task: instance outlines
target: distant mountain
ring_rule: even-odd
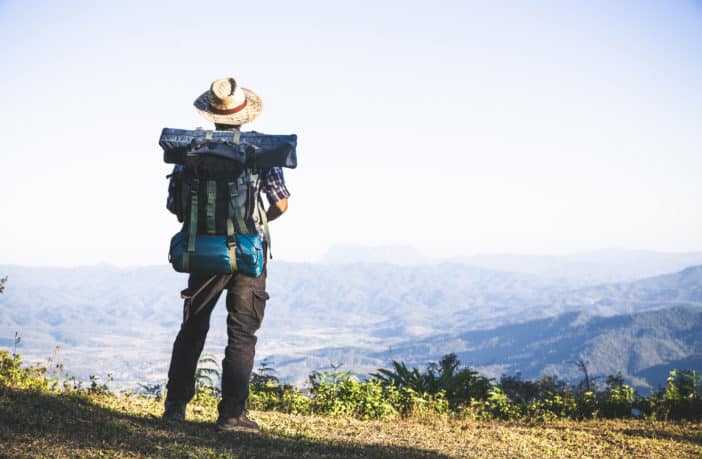
[[[702,266],[693,266],[678,272],[639,280],[632,282],[608,284],[574,290],[564,297],[564,309],[582,309],[605,315],[627,313],[659,308],[675,306],[702,306]]]
[[[534,378],[544,373],[555,373],[568,379],[575,379],[581,377],[573,362],[581,357],[589,362],[590,370],[593,375],[603,376],[621,371],[626,376],[634,378],[637,385],[646,385],[647,381],[642,381],[635,377],[644,375],[643,371],[652,367],[676,362],[702,353],[702,308],[690,308],[676,307],[674,308],[608,317],[591,316],[587,313],[572,312],[552,318],[456,335],[431,337],[405,346],[394,346],[394,354],[409,362],[411,356],[420,353],[429,354],[442,347],[447,351],[445,344],[450,342],[461,359],[465,362],[478,367],[501,366],[504,373],[521,372],[526,378]],[[433,352],[437,358],[442,352]],[[654,385],[661,381],[650,381]]]
[[[495,271],[454,263],[408,266],[381,263],[319,264],[273,262],[270,266],[268,289],[271,295],[259,341],[257,356],[277,355],[286,360],[279,363],[290,377],[298,377],[304,372],[329,364],[329,358],[368,369],[387,351],[436,336],[455,337],[467,332],[491,329],[583,311],[591,315],[613,315],[680,306],[696,308],[700,305],[700,267],[640,281],[575,289],[565,280],[528,274]],[[162,267],[117,268],[106,266],[74,268],[34,268],[0,265],[0,273],[9,275],[6,293],[0,297],[0,344],[9,348],[15,330],[23,337],[19,349],[30,361],[45,360],[57,344],[61,346],[60,361],[81,377],[100,369],[113,372],[117,380],[126,384],[164,378],[173,340],[183,315],[179,291],[185,287],[186,276]],[[207,348],[220,356],[226,342],[224,306],[215,308]],[[324,348],[321,358],[314,352]]]
[[[7,289],[0,297],[0,337],[11,338],[17,330],[23,338],[18,348],[27,363],[44,362],[54,351],[55,346],[61,346],[56,360],[63,362],[72,374],[86,379],[89,374],[113,372],[117,383],[134,386],[137,381],[156,381],[163,378],[171,345],[181,319],[182,303],[179,293],[184,287],[185,277],[162,267],[145,267],[121,269],[105,265],[73,268],[44,268],[1,265],[0,272],[8,275]]]
[[[545,341],[537,339],[542,328],[552,323],[553,341],[562,328],[560,320],[569,325],[580,321],[585,324],[597,317],[676,307],[700,308],[699,291],[702,286],[701,267],[689,268],[679,272],[628,283],[608,284],[569,291],[567,284],[530,275],[488,271],[460,265],[447,265],[404,267],[359,265],[342,267],[331,266],[321,273],[314,267],[304,274],[299,270],[281,273],[283,290],[279,294],[289,302],[297,300],[296,307],[271,320],[287,321],[312,315],[322,343],[330,327],[338,337],[337,342],[317,352],[308,347],[276,353],[274,359],[283,376],[300,382],[311,369],[342,363],[361,372],[372,371],[388,363],[391,358],[401,358],[423,365],[445,353],[464,350],[466,345],[460,338],[461,334],[473,330],[489,342],[495,339],[494,330],[487,332],[478,331],[503,326],[504,334],[521,332],[520,347],[532,339],[533,352],[526,354],[531,359]],[[555,371],[567,378],[578,378],[575,367],[562,355],[555,353],[563,343],[559,341],[556,347],[546,351],[553,354],[554,360],[539,364],[524,360],[494,359],[487,347],[478,347],[487,359],[467,362],[479,365],[482,371],[492,375],[521,371],[524,375],[537,376],[544,371]],[[642,366],[638,367],[609,359],[599,352],[593,370],[603,373],[622,371],[641,387],[658,384],[659,380],[639,377],[637,372],[647,367],[688,355],[682,352],[668,354],[652,352],[641,356]],[[618,322],[613,318],[602,323],[594,321],[581,337],[575,353],[588,353],[583,336],[598,335],[597,327],[614,327]],[[326,305],[316,308],[314,299],[332,297],[336,293],[341,299],[338,303],[344,310],[335,312]],[[627,349],[609,348],[615,354],[630,354],[638,345],[649,346],[645,341],[620,344]],[[346,325],[320,325],[325,319],[337,317]],[[422,346],[406,352],[407,340]],[[338,279],[344,277],[351,280],[339,286]],[[298,291],[291,286],[301,284],[305,288]],[[399,298],[411,303],[409,308]]]
[[[413,247],[406,245],[401,245],[365,246],[359,245],[348,244],[344,245],[334,245],[329,248],[325,255],[318,261],[324,264],[342,264],[365,263],[385,263],[399,265],[415,265],[428,263],[433,261],[431,259],[421,254]]]
[[[635,373],[636,379],[650,381],[653,388],[665,387],[666,381],[670,371],[673,368],[677,369],[688,370],[692,369],[697,371],[698,375],[702,372],[702,354],[694,354],[679,360],[676,360],[652,366]]]
[[[594,251],[567,255],[545,256],[538,256],[503,254],[489,254],[455,258],[449,260],[488,269],[526,273],[542,276],[560,278],[581,286],[615,282],[624,282],[679,271],[689,266],[702,265],[702,252],[691,252],[669,253],[639,250],[603,249]]]
[[[304,364],[305,368],[328,365],[332,363],[344,363],[345,367],[367,372],[380,367],[387,367],[392,358],[423,369],[429,361],[437,361],[448,352],[456,352],[461,361],[489,376],[498,377],[502,374],[521,374],[525,379],[536,378],[544,374],[555,374],[572,382],[583,378],[575,364],[578,359],[586,360],[591,375],[602,378],[621,371],[629,382],[640,388],[653,388],[664,384],[669,370],[673,368],[702,370],[702,308],[677,308],[608,317],[597,317],[584,313],[573,312],[550,318],[494,328],[457,334],[441,334],[421,339],[413,339],[379,352],[371,352],[357,347],[321,349],[301,360],[280,355],[273,357],[283,374],[295,378],[302,377],[293,370]]]
[[[388,245],[371,247],[359,245],[333,245],[318,262],[326,264],[384,263],[405,266],[450,263],[467,265],[486,270],[529,274],[544,277],[560,279],[574,288],[614,282],[626,282],[678,271],[690,266],[702,265],[702,252],[689,252],[669,253],[640,250],[606,249],[563,255],[542,256],[503,254],[485,254],[441,259],[426,256],[416,249],[407,245]]]

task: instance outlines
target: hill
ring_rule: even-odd
[[[575,290],[564,297],[565,308],[581,307],[586,306],[586,310],[605,315],[627,313],[673,306],[702,306],[702,266],[692,266],[681,271],[625,283],[617,283],[594,286]]]
[[[437,336],[393,348],[393,357],[408,362],[413,355],[438,357],[452,349],[462,361],[490,373],[490,367],[498,368],[500,373],[513,374],[519,372],[527,379],[534,379],[543,374],[554,374],[571,381],[579,379],[582,375],[574,363],[581,358],[587,361],[591,375],[602,377],[620,372],[637,387],[655,387],[665,384],[665,377],[674,364],[693,365],[680,368],[702,369],[691,356],[702,354],[702,309],[674,308],[608,317],[600,317],[581,312],[574,312],[547,319],[454,335]],[[653,373],[644,371],[659,366],[659,371]]]
[[[511,375],[519,373],[526,379],[536,379],[544,374],[554,374],[573,383],[583,377],[575,363],[579,359],[587,360],[590,373],[603,381],[606,376],[620,372],[629,383],[640,389],[651,389],[664,385],[670,368],[695,369],[702,372],[702,361],[695,357],[702,354],[702,308],[677,307],[609,317],[596,316],[583,312],[571,312],[554,317],[482,330],[437,335],[395,344],[392,348],[376,351],[356,346],[321,349],[306,355],[276,355],[272,357],[280,374],[296,376],[296,368],[315,368],[328,366],[330,362],[343,363],[345,367],[367,372],[387,365],[391,358],[423,369],[429,361],[437,361],[445,354],[455,352],[461,361],[487,376],[498,378],[503,374]]]
[[[567,286],[557,281],[540,279],[536,276],[488,271],[459,265],[449,267],[429,266],[405,267],[380,264],[320,265],[297,263],[271,263],[268,289],[271,295],[257,350],[260,357],[291,349],[302,352],[333,346],[362,345],[381,349],[410,337],[431,335],[439,330],[475,328],[515,319],[514,311],[523,309],[529,304],[548,304],[558,295],[568,291]],[[127,386],[138,381],[160,380],[165,373],[171,347],[183,314],[179,292],[184,287],[186,277],[165,267],[116,268],[107,266],[72,268],[33,268],[4,265],[0,269],[10,277],[7,290],[0,298],[0,336],[7,346],[17,330],[22,336],[21,351],[30,360],[46,360],[56,345],[61,346],[60,360],[84,379],[94,370],[109,371]],[[225,327],[212,325],[207,348],[222,350],[226,339]],[[473,310],[470,322],[457,323],[452,319],[457,310]],[[225,322],[225,308],[219,305],[210,321],[214,324]],[[541,318],[546,311],[540,309],[531,312]],[[103,362],[103,368],[96,368],[94,360]]]
[[[602,249],[587,252],[564,255],[538,256],[503,254],[489,254],[466,257],[459,257],[452,260],[474,266],[495,270],[528,273],[544,277],[560,278],[579,286],[583,286],[617,282],[629,282],[639,279],[652,277],[678,271],[690,266],[702,265],[702,252],[689,252],[667,253],[643,250]]]
[[[542,367],[527,359],[500,361],[490,349],[491,333],[505,333],[502,339],[507,341],[511,328],[500,328],[521,325],[522,343],[534,357],[540,345],[548,353],[550,343],[538,337],[542,320],[573,322],[568,313],[584,318],[602,315],[611,316],[675,307],[700,308],[701,267],[627,283],[607,284],[574,289],[568,281],[528,274],[494,271],[457,264],[402,266],[386,264],[326,265],[276,262],[270,265],[270,297],[257,351],[258,358],[274,355],[282,376],[299,384],[311,370],[339,362],[365,373],[386,365],[400,347],[415,350],[406,360],[423,364],[436,358],[436,353],[462,351],[461,334],[491,330],[474,336],[487,342],[474,344],[486,356],[464,355],[465,362],[479,365],[490,374],[521,371],[525,375],[559,364],[558,371],[571,372],[566,363],[541,358]],[[181,319],[180,290],[184,287],[185,277],[165,267],[116,268],[107,266],[72,268],[32,268],[3,265],[0,272],[10,275],[7,291],[0,298],[0,345],[10,347],[15,330],[23,336],[19,348],[29,361],[46,360],[56,345],[61,345],[59,360],[85,380],[92,372],[112,372],[118,385],[132,387],[139,381],[161,381],[164,377],[172,343]],[[216,307],[207,347],[219,354],[225,343],[225,307]],[[626,371],[634,372],[688,356],[680,352],[645,352],[640,353],[641,361]],[[586,346],[590,339],[581,334],[572,354],[589,356],[594,367],[613,368],[614,360],[605,353],[590,352]],[[660,330],[666,337],[657,342],[678,339],[674,330]],[[595,327],[605,324],[595,321],[588,328],[589,337],[599,334]],[[627,349],[612,349],[610,354],[629,353]],[[639,385],[655,384],[641,380]],[[593,359],[607,359],[604,364]]]
[[[421,265],[449,263],[465,265],[491,271],[516,272],[568,281],[571,285],[580,287],[613,282],[627,282],[678,271],[692,265],[702,265],[702,252],[660,252],[645,250],[603,249],[563,255],[520,255],[505,253],[483,254],[445,258],[430,257],[422,254],[414,247],[403,245],[384,245],[372,247],[350,244],[332,246],[318,261],[323,264],[336,264],[381,263],[399,265]]]

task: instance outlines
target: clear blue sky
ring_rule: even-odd
[[[292,194],[289,212],[272,226],[275,257],[287,260],[313,260],[334,243],[408,244],[431,256],[496,252],[551,254],[611,247],[672,251],[702,250],[702,128],[702,4],[682,1],[522,2],[204,2],[63,2],[1,1],[0,6],[0,101],[2,224],[0,228],[0,263],[71,265],[104,262],[122,265],[166,263],[167,244],[179,225],[165,209],[167,172],[157,141],[161,128],[208,126],[192,108],[192,102],[214,79],[231,75],[264,98],[264,112],[249,128],[270,133],[298,133],[300,168],[285,174]]]

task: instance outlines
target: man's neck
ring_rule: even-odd
[[[231,125],[215,123],[215,129],[219,131],[229,131],[240,130],[241,126],[242,125]]]

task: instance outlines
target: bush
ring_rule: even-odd
[[[288,384],[281,384],[271,367],[265,364],[255,373],[250,386],[249,408],[255,410],[271,410],[294,414],[316,414],[353,417],[361,419],[394,419],[398,418],[431,419],[447,416],[460,416],[477,420],[496,419],[544,422],[559,418],[580,419],[603,417],[620,418],[634,415],[665,420],[680,419],[699,421],[702,417],[702,378],[693,371],[671,370],[666,387],[646,397],[639,397],[633,388],[625,384],[621,375],[608,376],[605,391],[584,390],[582,385],[572,386],[552,376],[544,376],[537,381],[524,381],[518,376],[503,376],[498,384],[492,385],[489,380],[466,368],[459,368],[460,362],[449,355],[437,364],[430,364],[425,372],[407,368],[403,362],[393,362],[394,370],[379,370],[374,378],[362,381],[348,371],[339,371],[339,366],[332,366],[332,371],[311,373],[309,380],[312,387],[304,392]],[[45,365],[23,367],[20,356],[0,350],[0,391],[6,388],[67,393],[80,396],[87,395],[108,396],[113,394],[108,386],[112,376],[103,381],[93,374],[87,387],[74,377],[61,376],[63,365],[53,363],[58,348]],[[198,384],[193,402],[195,410],[214,412],[221,398],[220,390],[210,384]],[[139,393],[158,398],[163,396],[164,385],[140,385]]]
[[[268,382],[267,385],[261,386],[252,384],[250,389],[249,400],[249,405],[250,409],[263,411],[270,410],[278,411],[291,414],[307,414],[311,413],[311,400],[297,389],[288,384],[282,385],[272,382]]]
[[[666,386],[663,390],[651,397],[650,403],[656,416],[661,419],[673,419],[677,420],[684,419],[695,420],[699,421],[702,417],[702,376],[699,376],[695,370],[680,370],[672,369],[669,374]]]
[[[425,394],[420,398],[425,399],[425,395],[436,396],[441,394],[440,398],[446,400],[451,409],[456,409],[467,404],[473,399],[487,399],[491,386],[491,380],[482,376],[477,372],[467,367],[463,368],[455,353],[445,355],[439,362],[429,363],[425,371],[421,372],[416,368],[408,369],[404,362],[392,361],[393,369],[381,369],[370,375],[380,382],[384,387],[394,387],[399,390],[410,389],[416,394]]]
[[[636,399],[636,391],[631,387],[623,384],[619,386],[609,388],[604,395],[604,400],[601,406],[600,413],[602,417],[611,418],[618,418],[630,416]]]
[[[311,405],[314,412],[335,415],[343,415],[352,416],[362,419],[390,419],[398,417],[398,410],[393,406],[379,381],[371,380],[361,382],[354,376],[337,383],[323,382],[313,389],[313,396]]]
[[[522,418],[523,414],[520,408],[521,405],[515,404],[511,402],[504,391],[498,385],[490,389],[487,399],[487,405],[492,415],[498,418],[507,420],[508,419],[518,419]]]
[[[20,389],[38,390],[49,390],[52,382],[46,378],[47,369],[43,367],[27,367],[23,368],[21,359],[18,354],[11,355],[4,350],[0,350],[0,385],[12,387]]]

